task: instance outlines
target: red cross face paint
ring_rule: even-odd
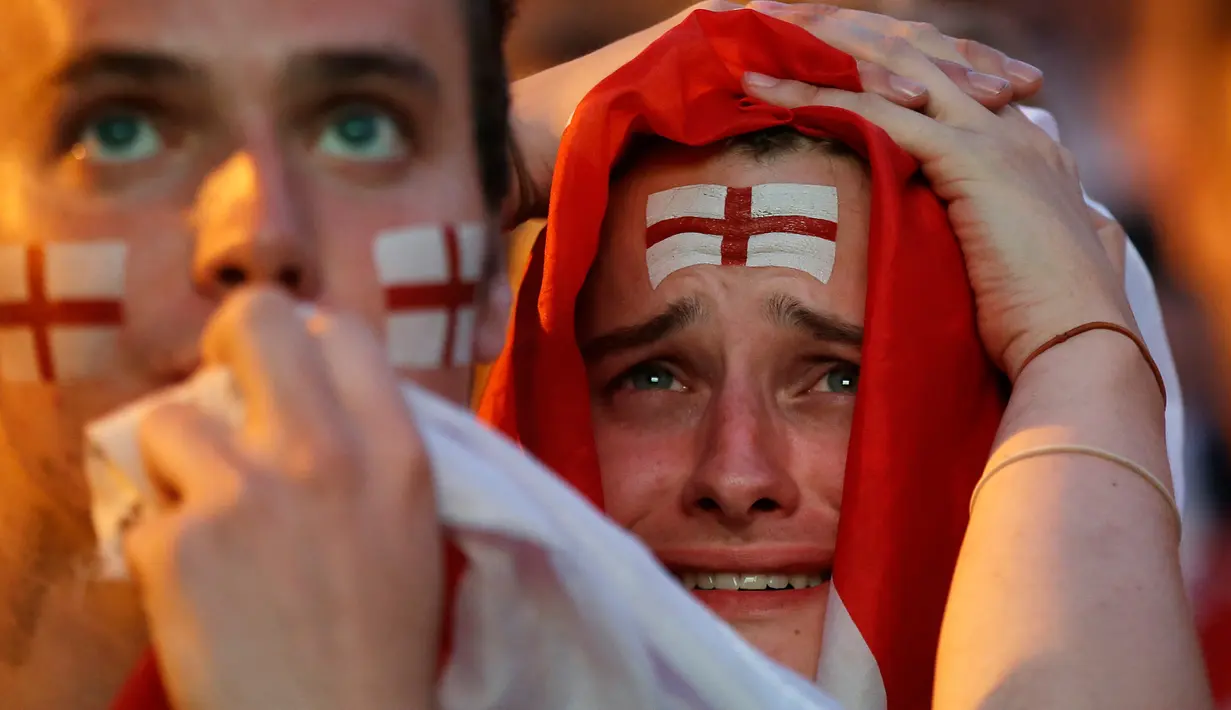
[[[107,241],[57,242],[41,244],[0,245],[0,380],[10,382],[48,382],[75,381],[98,376],[114,363],[122,320],[127,248],[124,243]]]
[[[476,315],[474,304],[477,289],[483,275],[486,243],[484,226],[480,224],[427,225],[391,230],[378,235],[374,245],[374,255],[379,282],[384,289],[387,314],[386,332],[390,362],[395,367],[410,369],[434,369],[469,366],[472,361],[472,345]]]
[[[836,247],[837,211],[837,190],[834,186],[780,183],[738,188],[716,185],[689,185],[649,195],[646,211],[646,256],[651,284],[655,288],[674,271],[697,265],[773,266],[798,269],[827,284],[833,269]]]

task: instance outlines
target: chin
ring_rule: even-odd
[[[814,679],[817,672],[829,585],[825,584],[797,591],[756,592],[736,591],[695,591],[695,595],[727,622],[747,641],[778,663],[808,679]]]

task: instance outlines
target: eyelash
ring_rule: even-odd
[[[418,144],[416,127],[408,111],[389,98],[368,93],[353,92],[334,95],[317,103],[301,114],[301,124],[311,126],[310,134],[314,139],[327,123],[349,110],[367,108],[374,109],[388,116],[393,122],[412,151]]]
[[[123,113],[138,114],[147,118],[157,125],[175,124],[178,119],[177,113],[167,106],[151,98],[133,95],[115,95],[85,101],[65,112],[65,117],[57,127],[54,136],[53,148],[56,155],[65,155],[77,145],[83,133],[89,125],[106,116]]]
[[[639,361],[632,365],[622,368],[617,375],[609,379],[602,389],[607,396],[611,396],[622,389],[622,384],[640,369],[651,367],[658,367],[670,373],[672,377],[678,380],[683,379],[680,373],[680,368],[678,364],[669,358],[650,358]]]

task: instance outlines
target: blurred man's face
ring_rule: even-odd
[[[197,340],[207,319],[227,293],[244,284],[276,284],[327,307],[360,313],[377,329],[393,329],[380,279],[399,279],[374,269],[373,252],[381,240],[415,234],[437,267],[473,276],[483,269],[482,238],[460,229],[460,252],[447,249],[443,229],[434,242],[417,227],[482,223],[484,214],[473,142],[466,31],[459,1],[418,0],[6,0],[0,17],[0,283],[0,340],[0,422],[19,465],[55,487],[57,497],[85,506],[79,471],[82,424],[118,405],[185,377],[197,366]],[[470,327],[468,315],[435,346],[447,356],[407,361],[418,379],[453,398],[465,395]]]
[[[645,542],[688,588],[763,651],[809,678],[815,676],[832,564],[847,447],[858,380],[866,275],[869,191],[863,168],[855,161],[806,150],[755,160],[740,154],[681,148],[653,154],[614,186],[600,253],[579,306],[578,335],[590,379],[594,427],[607,512]],[[699,234],[740,228],[732,225],[768,214],[811,213],[837,217],[836,228],[820,219],[785,218],[774,228],[799,234],[759,237],[738,248],[708,242]],[[785,266],[735,266],[744,260]]]

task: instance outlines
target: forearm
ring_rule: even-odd
[[[546,216],[552,176],[562,136],[575,109],[597,82],[613,73],[668,29],[678,23],[680,15],[628,36],[590,54],[514,82],[510,85],[511,103],[511,133],[517,147],[513,158],[521,164],[512,166],[512,188],[503,213],[505,227],[512,227],[526,220]]]
[[[541,72],[512,83],[510,87],[511,108],[510,125],[513,148],[510,162],[511,188],[503,213],[505,226],[510,228],[528,219],[546,216],[552,174],[562,135],[568,124],[559,118],[570,116],[593,83],[588,81],[569,82],[569,77],[586,78],[589,73],[569,72],[564,64],[563,71]],[[614,71],[620,64],[614,64],[606,72]]]
[[[1054,454],[1012,463],[987,484],[978,498],[956,571],[939,650],[935,706],[940,710],[1016,708],[1205,708],[1210,702],[1179,569],[1175,520],[1166,500],[1142,478],[1117,464],[1084,455]],[[1163,403],[1149,369],[1129,340],[1111,332],[1090,332],[1041,355],[1018,379],[991,458],[991,465],[1015,453],[1044,445],[1073,444],[1100,448],[1136,462],[1170,485],[1163,427]]]

